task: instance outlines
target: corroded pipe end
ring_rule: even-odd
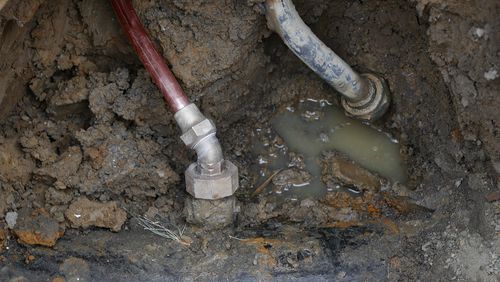
[[[390,104],[390,92],[388,86],[383,79],[373,74],[368,73],[360,75],[368,81],[368,94],[365,99],[355,102],[351,101],[344,97],[342,97],[342,104],[347,114],[360,119],[371,121],[375,120],[383,116],[388,109]]]

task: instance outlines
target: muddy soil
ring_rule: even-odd
[[[468,2],[423,0],[395,1],[294,1],[304,20],[321,39],[358,71],[374,71],[386,78],[393,95],[389,114],[373,125],[397,138],[401,144],[401,152],[409,171],[408,183],[388,183],[357,196],[338,190],[320,198],[277,201],[267,193],[253,194],[260,183],[258,173],[253,168],[258,161],[252,151],[256,129],[270,128],[271,117],[304,98],[326,99],[337,105],[338,94],[298,60],[266,26],[261,1],[133,1],[138,14],[189,97],[217,124],[225,156],[240,168],[239,211],[232,226],[215,231],[185,223],[183,211],[185,196],[183,171],[196,157],[181,143],[173,117],[121,31],[107,1],[90,0],[24,1],[0,1],[0,254],[0,281],[98,281],[105,277],[110,281],[193,280],[275,280],[396,281],[419,280],[498,281],[500,273],[500,204],[498,197],[500,174],[499,112],[500,66],[500,4],[493,0]],[[144,217],[157,220],[177,233],[176,238],[163,238],[143,229]],[[329,163],[339,163],[326,153],[323,179],[333,179]]]

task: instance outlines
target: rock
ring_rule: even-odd
[[[18,215],[17,212],[8,212],[5,217],[5,220],[9,229],[13,229],[15,226],[17,222]]]
[[[88,263],[84,259],[73,257],[71,257],[64,260],[62,264],[60,265],[59,270],[64,276],[68,282],[71,281],[80,281],[78,282],[86,281],[90,281],[90,268]]]
[[[51,247],[55,245],[56,241],[65,233],[59,229],[59,224],[53,219],[42,209],[37,210],[21,209],[18,214],[17,224],[13,230],[13,232],[18,238],[21,243],[32,245],[39,245]]]
[[[78,146],[74,146],[68,148],[58,159],[55,163],[41,168],[34,171],[34,176],[36,180],[42,181],[48,184],[54,184],[57,180],[65,184],[69,182],[70,177],[76,173],[82,161],[82,152]]]
[[[344,156],[338,153],[328,153],[323,162],[322,176],[322,180],[328,187],[335,183],[341,182],[340,183],[348,185],[352,185],[360,189],[364,190],[379,191],[381,186],[380,182],[380,178],[370,172],[356,163],[348,159]]]
[[[71,204],[65,213],[66,218],[71,222],[71,226],[75,228],[81,227],[86,228],[92,226],[108,228],[116,232],[120,230],[127,218],[127,213],[122,209],[118,207],[118,203],[114,201],[103,203],[89,200],[85,197],[81,197]]]

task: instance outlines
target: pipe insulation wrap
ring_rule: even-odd
[[[351,101],[358,101],[364,99],[368,92],[366,87],[369,87],[367,81],[358,74],[344,61],[320,40],[303,21],[297,12],[291,0],[266,0],[266,16],[269,28],[279,34],[282,39],[295,55],[299,57],[304,63],[333,87]]]

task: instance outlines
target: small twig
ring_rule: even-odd
[[[230,239],[234,239],[240,241],[245,241],[248,239],[243,239],[230,235],[229,236]]]
[[[273,173],[260,185],[256,188],[252,194],[252,196],[255,196],[261,193],[269,184],[276,175],[284,169],[278,169]]]

